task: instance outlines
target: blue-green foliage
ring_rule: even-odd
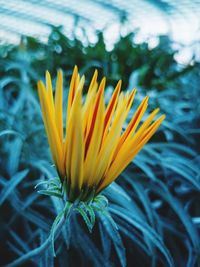
[[[141,266],[146,267],[169,266],[192,267],[198,264],[200,249],[199,227],[200,217],[200,205],[199,146],[200,105],[199,94],[199,63],[194,62],[183,67],[179,66],[174,59],[176,51],[172,50],[170,40],[166,37],[161,37],[159,45],[153,49],[149,49],[147,43],[134,45],[134,35],[129,35],[120,39],[111,52],[106,52],[102,34],[98,34],[99,40],[95,46],[84,46],[78,39],[70,40],[58,29],[53,29],[47,45],[33,38],[24,38],[19,46],[0,46],[0,227],[0,263],[4,265],[13,262],[13,266],[18,266],[13,261],[22,256],[31,255],[23,264],[30,267],[32,263],[42,267],[63,266],[108,266]],[[94,69],[98,68],[100,75],[108,76],[108,84],[115,85],[117,79],[122,78],[126,87],[138,86],[138,93],[130,114],[134,112],[142,95],[150,94],[150,109],[159,106],[168,117],[157,133],[121,175],[119,179],[103,192],[108,201],[101,196],[90,207],[82,203],[71,212],[60,234],[56,240],[55,229],[50,227],[58,214],[62,214],[63,204],[62,199],[63,193],[59,183],[55,179],[51,180],[56,174],[50,155],[41,117],[36,88],[36,80],[42,78],[46,69],[50,70],[55,78],[56,69],[61,67],[65,75],[66,100],[69,79],[75,64],[79,66],[81,72],[85,72],[86,77],[91,77]],[[40,254],[32,250],[45,243],[49,235],[57,256],[53,255],[51,245]],[[54,226],[59,223],[61,216],[55,221]]]

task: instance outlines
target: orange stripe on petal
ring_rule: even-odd
[[[135,131],[143,116],[148,104],[148,97],[145,97],[140,105],[137,110],[135,114],[130,122],[128,126],[120,138],[118,145],[114,154],[113,159],[114,160],[117,154],[118,154],[127,138],[131,138],[131,137]]]
[[[129,99],[127,105],[127,109],[130,105],[131,106],[133,100],[136,93],[136,89],[132,89],[134,90],[130,93]]]
[[[81,88],[78,88],[77,93],[73,102],[72,108],[71,110],[69,126],[67,138],[67,143],[66,152],[67,156],[66,161],[66,172],[70,181],[71,190],[77,189],[80,190],[82,185],[83,179],[83,163],[84,149],[83,138],[82,119],[81,108],[82,92]]]
[[[70,85],[68,96],[67,110],[66,121],[66,127],[67,125],[67,124],[69,120],[71,107],[73,102],[74,97],[76,88],[76,82],[78,74],[78,70],[77,66],[75,66],[73,72],[71,80]]]
[[[104,121],[104,132],[106,131],[109,126],[109,122],[111,121],[112,117],[113,114],[116,106],[119,94],[121,88],[121,84],[122,84],[121,80],[120,80],[117,85],[114,91],[110,101],[107,107]]]
[[[147,107],[148,103],[148,96],[147,98],[146,96],[140,105],[132,119],[129,124],[127,128],[123,134],[120,141],[120,142],[124,143],[122,142],[127,138],[129,134],[135,130],[139,123],[142,118],[143,115]]]
[[[144,133],[140,139],[141,140],[138,144],[137,141],[136,141],[129,145],[125,151],[118,156],[118,160],[114,162],[113,166],[111,166],[107,173],[106,173],[104,178],[101,181],[98,187],[97,191],[98,193],[116,179],[119,175],[127,166],[140,151],[143,147],[146,144],[156,131],[162,122],[165,118],[165,115],[163,115],[155,121]]]
[[[94,74],[89,87],[87,95],[91,95],[90,94],[94,87],[97,81],[98,72],[99,71],[95,70]]]
[[[153,129],[157,129],[158,127],[162,122],[165,118],[167,116],[163,115],[159,117],[155,122],[150,125],[144,133],[142,137],[142,141],[141,139],[140,143],[144,141],[151,133]]]
[[[104,80],[103,78],[99,87],[99,90],[96,97],[96,100],[93,113],[92,119],[88,135],[87,136],[85,146],[85,157],[86,157],[88,149],[90,142],[93,132],[95,123],[98,110],[101,97],[104,92],[105,84],[106,80],[104,77]]]
[[[126,109],[126,118],[128,114],[132,105],[136,92],[136,89],[132,89],[134,90],[129,94],[131,95],[128,95],[128,99]]]

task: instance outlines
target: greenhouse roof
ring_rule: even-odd
[[[113,39],[117,38],[119,31],[124,32],[129,32],[137,28],[141,29],[142,34],[146,35],[159,34],[171,34],[174,39],[181,42],[188,42],[197,40],[199,34],[200,0],[194,0],[193,1],[187,0],[177,1],[167,0],[143,0],[139,1],[135,0],[128,1],[122,0],[102,1],[104,0],[83,0],[79,1],[43,0],[40,1],[36,0],[14,0],[6,1],[0,0],[0,40],[5,42],[17,42],[21,35],[26,35],[38,37],[45,40],[51,31],[51,25],[56,26],[62,25],[65,33],[69,36],[73,34],[74,26],[78,24],[77,31],[81,38],[82,28],[87,32],[91,42],[95,41],[95,30],[104,30],[106,39]],[[123,27],[120,25],[123,21]]]

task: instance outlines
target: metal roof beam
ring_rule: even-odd
[[[54,3],[48,1],[48,0],[44,0],[39,2],[39,6],[43,6],[43,7],[52,9],[65,14],[65,13],[71,15],[76,18],[79,19],[83,20],[90,23],[91,21],[88,17],[84,17],[84,16],[78,14],[71,9],[69,8],[66,9],[64,6]],[[28,2],[38,6],[38,0],[29,0]]]

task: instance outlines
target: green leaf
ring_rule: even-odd
[[[5,135],[13,135],[19,137],[24,141],[25,140],[25,136],[18,132],[14,130],[4,130],[0,132],[0,137],[4,136]]]
[[[84,203],[83,206],[84,204],[84,208],[88,214],[90,219],[91,224],[91,228],[93,229],[95,222],[95,213],[92,206],[88,205]]]
[[[121,265],[121,266],[125,267],[126,265],[126,257],[125,248],[122,240],[120,235],[118,231],[118,227],[116,225],[114,221],[108,212],[104,211],[105,212],[99,212],[98,214],[101,221],[105,229],[103,230],[106,231],[108,235],[111,239],[117,253],[117,255],[119,258]]]
[[[173,209],[176,214],[177,214],[189,235],[194,246],[196,251],[200,251],[200,242],[197,229],[196,228],[192,221],[192,220],[188,214],[183,208],[180,202],[175,198],[174,198],[164,184],[160,181],[159,184],[159,186],[154,185],[152,189],[156,191],[157,195],[158,194],[164,199],[168,202]]]
[[[38,190],[40,191],[36,191],[40,194],[49,196],[53,196],[63,199],[63,198],[62,194],[59,193],[54,191],[46,190]]]
[[[22,171],[15,174],[11,179],[11,180],[8,181],[2,190],[0,196],[0,205],[4,204],[3,203],[9,196],[20,182],[25,178],[29,171],[30,170],[26,169]]]
[[[115,208],[110,208],[110,211],[118,216],[122,218],[132,225],[132,226],[137,228],[139,230],[156,246],[161,252],[165,257],[167,261],[169,266],[172,267],[174,266],[172,258],[161,237],[155,232],[153,228],[152,228],[146,223],[142,221],[137,217],[136,217],[131,214],[130,215],[130,210],[127,214],[127,211],[123,208],[113,209]]]
[[[84,220],[87,226],[90,233],[91,233],[94,225],[95,220],[93,217],[91,222],[91,219],[88,215],[86,210],[85,212],[85,207],[80,205],[74,210],[77,210],[80,214]],[[95,217],[95,214],[94,215]]]

